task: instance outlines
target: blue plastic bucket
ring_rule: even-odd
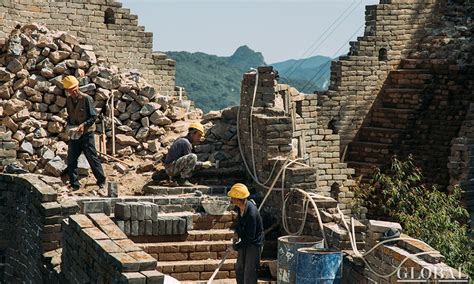
[[[283,236],[278,239],[278,252],[277,275],[277,284],[294,284],[296,280],[297,252],[299,248],[311,247],[316,248],[324,248],[324,243],[323,239],[311,236]]]
[[[340,284],[342,279],[342,271],[343,255],[341,251],[309,248],[300,248],[297,252],[296,284]]]

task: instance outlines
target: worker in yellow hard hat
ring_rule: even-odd
[[[68,146],[67,169],[71,187],[75,190],[80,189],[80,184],[78,180],[77,171],[78,158],[83,152],[87,160],[97,181],[97,185],[101,188],[105,188],[106,178],[102,166],[96,151],[94,134],[97,115],[93,100],[90,96],[84,93],[79,90],[79,81],[73,76],[69,75],[62,80],[64,90],[67,94],[66,104],[68,116],[67,120],[69,139]]]
[[[235,268],[237,280],[237,284],[257,284],[257,273],[260,261],[260,257],[264,242],[264,232],[263,223],[258,208],[252,200],[247,200],[250,194],[247,186],[241,183],[236,183],[231,188],[227,195],[231,198],[231,203],[235,205],[237,209],[238,215],[237,225],[235,229],[236,236],[233,241],[233,248],[238,252],[238,256]]]
[[[194,145],[198,144],[204,136],[204,128],[202,124],[198,122],[192,122],[188,127],[188,132],[186,136],[178,139],[173,143],[169,150],[169,151],[164,160],[165,171],[168,176],[176,180],[179,185],[192,186],[192,185],[188,180],[194,170],[211,167],[213,164],[209,161],[202,162],[197,160],[197,155],[193,153]]]

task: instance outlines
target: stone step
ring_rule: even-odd
[[[389,108],[384,107],[376,109],[372,112],[370,126],[375,127],[387,128],[398,129],[408,129],[412,128],[412,123],[417,117],[415,109],[409,109]]]
[[[359,131],[358,136],[358,140],[362,142],[369,142],[389,144],[394,144],[399,142],[406,134],[405,130],[387,128],[377,127],[362,127]]]
[[[221,240],[219,241],[199,241],[171,242],[149,243],[136,244],[162,264],[162,262],[177,261],[188,261],[214,259],[220,259],[224,256],[226,251],[232,247],[232,243],[231,240]],[[229,254],[228,259],[237,258],[237,252],[233,251]]]
[[[417,89],[387,89],[383,91],[381,99],[383,107],[390,108],[397,108],[414,109],[418,110],[423,107],[424,99],[424,94],[421,90]]]
[[[213,284],[235,284],[237,280],[233,279],[219,279],[214,281],[213,280]],[[270,280],[262,279],[258,279],[257,283],[260,284],[275,284],[278,282],[275,280]],[[199,281],[181,281],[181,284],[207,284],[207,281],[203,281],[197,280]]]
[[[355,169],[355,176],[363,176],[363,180],[368,180],[373,177],[372,176],[375,171],[373,170],[377,167],[379,168],[383,168],[382,164],[371,163],[354,161],[349,161],[348,164],[350,167]]]
[[[167,274],[181,281],[200,280],[208,280],[221,261],[220,259],[207,259],[205,260],[198,260],[176,261],[162,261],[158,262],[157,270],[165,274]],[[236,258],[232,258],[228,260],[227,258],[214,279],[222,279],[235,278],[235,269]]]
[[[207,229],[205,230],[189,230],[186,234],[173,236],[174,235],[156,236],[142,236],[130,237],[134,242],[139,243],[147,243],[170,242],[175,242],[198,241],[217,241],[230,240],[234,234],[232,230],[228,229]]]
[[[348,151],[349,155],[349,160],[352,161],[368,163],[385,163],[385,161],[390,161],[393,155],[397,154],[397,150],[395,150],[393,145],[389,144],[357,141],[355,142],[350,142]]]
[[[198,185],[190,187],[180,186],[175,187],[158,185],[146,185],[143,189],[146,194],[157,195],[174,195],[194,193],[198,190],[199,191],[204,194],[213,195],[225,195],[230,187],[231,186],[208,186]]]

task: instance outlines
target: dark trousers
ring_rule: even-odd
[[[83,135],[77,140],[69,140],[68,147],[68,159],[67,163],[69,179],[72,186],[80,186],[77,176],[77,170],[78,158],[83,152],[87,160],[97,181],[97,184],[101,184],[105,182],[106,178],[100,161],[98,157],[95,145],[94,133],[88,133]]]
[[[237,284],[257,284],[257,273],[259,265],[261,252],[262,248],[251,244],[238,250],[238,256],[235,268],[237,280]]]

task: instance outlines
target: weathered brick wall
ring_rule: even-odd
[[[61,272],[69,283],[77,283],[81,282],[92,283],[163,283],[163,275],[156,270],[157,263],[155,259],[146,253],[131,241],[126,236],[114,223],[109,217],[104,214],[77,215],[69,216],[68,222],[64,222],[63,248],[61,268]]]
[[[75,202],[57,202],[57,192],[54,186],[61,182],[56,179],[35,175],[13,175],[1,174],[0,179],[0,283],[13,283],[30,282],[34,279],[41,282],[41,279],[47,279],[49,271],[42,271],[43,261],[43,253],[57,249],[61,246],[61,221],[71,214],[75,214],[79,209]]]
[[[319,95],[319,115],[321,123],[325,128],[333,128],[341,137],[340,150],[344,152],[345,147],[354,137],[359,129],[382,87],[390,71],[396,69],[402,59],[417,46],[418,41],[424,33],[423,28],[439,18],[437,12],[441,1],[435,0],[420,1],[400,0],[382,0],[380,4],[366,7],[366,22],[364,36],[358,38],[357,42],[352,42],[349,54],[341,57],[332,63],[331,72],[331,83],[328,91]]]
[[[33,22],[44,23],[51,29],[67,31],[76,36],[83,42],[92,45],[99,56],[118,67],[127,69],[131,68],[138,69],[146,79],[157,87],[161,95],[175,96],[175,61],[167,58],[164,53],[154,53],[152,49],[152,32],[146,32],[144,27],[138,25],[138,17],[130,13],[129,9],[123,8],[121,3],[111,0],[93,0],[67,1],[55,0],[51,1],[41,0],[18,1],[14,0],[3,0],[0,4],[0,38],[4,38],[13,29],[17,23],[23,24]],[[110,13],[111,17],[105,16]]]

